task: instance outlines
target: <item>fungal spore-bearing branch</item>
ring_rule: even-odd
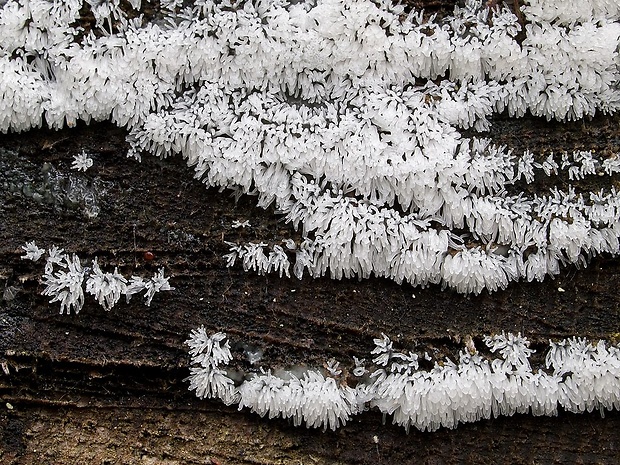
[[[618,2],[591,0],[560,7],[560,1],[527,0],[521,11],[524,23],[506,7],[489,8],[484,2],[471,0],[440,21],[386,2],[327,0],[312,2],[222,1],[168,2],[165,21],[127,19],[118,2],[6,1],[0,8],[0,131],[22,131],[45,123],[54,128],[85,121],[109,119],[128,129],[134,157],[148,151],[162,158],[179,152],[205,184],[257,195],[259,206],[274,205],[290,224],[302,231],[304,239],[287,251],[273,248],[273,260],[258,246],[246,260],[241,245],[232,245],[255,270],[288,273],[289,258],[297,276],[367,277],[373,275],[421,286],[437,283],[466,294],[503,289],[513,280],[539,280],[558,273],[563,264],[585,264],[594,254],[619,252],[619,193],[612,187],[620,167],[617,153],[600,157],[588,150],[562,154],[515,153],[484,138],[462,136],[463,129],[489,130],[489,118],[499,112],[517,118],[527,113],[563,122],[616,111],[620,102],[618,45],[620,34]],[[543,177],[551,186],[564,170],[572,181],[593,176],[609,177],[608,188],[594,192],[576,192],[571,186],[533,193],[519,189]],[[85,33],[76,26],[81,6],[89,4],[99,27]]]

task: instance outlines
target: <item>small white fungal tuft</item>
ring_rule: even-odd
[[[93,161],[91,157],[83,150],[80,154],[74,156],[74,160],[72,164],[71,168],[78,171],[84,171],[84,172],[88,169],[93,166]]]
[[[21,247],[26,253],[19,258],[31,260],[35,262],[39,260],[46,251],[47,250],[39,248],[34,241],[32,241],[27,243]]]

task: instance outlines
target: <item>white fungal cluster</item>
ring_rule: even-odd
[[[46,287],[41,294],[52,297],[49,303],[60,302],[60,314],[73,312],[78,315],[84,304],[84,282],[86,292],[94,297],[97,301],[106,311],[110,311],[122,296],[129,302],[132,295],[144,292],[145,305],[149,307],[155,294],[160,291],[174,290],[169,283],[169,277],[164,277],[164,269],[160,268],[151,279],[145,280],[139,276],[133,276],[128,280],[115,268],[113,273],[102,271],[95,256],[90,267],[84,268],[79,257],[75,254],[70,255],[54,245],[47,250],[39,248],[33,240],[21,248],[26,252],[20,258],[31,260],[36,262],[47,252],[45,267],[42,282]]]
[[[191,368],[190,385],[190,390],[196,390],[196,395],[201,398],[218,398],[228,405],[238,402],[238,396],[235,390],[233,381],[220,366],[228,364],[232,359],[228,342],[227,340],[222,347],[222,341],[226,338],[225,334],[218,332],[209,337],[202,327],[197,330],[192,331],[190,339],[185,342],[190,348],[193,364],[198,366]]]
[[[620,349],[601,340],[595,344],[582,339],[573,338],[557,342],[550,341],[544,368],[532,369],[529,358],[533,352],[526,337],[509,333],[485,337],[484,341],[490,352],[499,352],[500,357],[492,359],[478,352],[471,341],[459,354],[458,364],[448,358],[435,362],[431,370],[420,369],[418,359],[432,360],[428,354],[400,353],[394,349],[392,341],[385,335],[375,340],[373,365],[370,372],[355,358],[355,368],[349,378],[343,377],[335,361],[328,362],[324,371],[315,369],[266,371],[245,374],[242,383],[235,383],[225,368],[233,358],[226,335],[220,332],[210,336],[202,327],[193,331],[188,342],[193,366],[190,378],[190,390],[195,390],[198,397],[222,399],[226,404],[238,404],[240,409],[246,407],[262,416],[289,418],[294,424],[334,430],[365,410],[373,408],[392,416],[393,422],[408,429],[412,426],[421,430],[434,431],[442,427],[455,428],[458,424],[518,413],[530,413],[534,415],[557,415],[559,408],[572,412],[586,412],[620,409]],[[242,374],[235,372],[234,378],[238,380]]]
[[[234,243],[226,242],[230,249],[229,254],[223,255],[228,267],[235,265],[234,264],[237,260],[241,260],[245,271],[251,270],[263,274],[274,272],[278,272],[280,277],[284,275],[290,278],[290,262],[287,254],[282,246],[278,245],[273,245],[272,249],[267,255],[264,250],[267,245],[266,243],[255,243],[251,242],[241,245]],[[295,273],[300,279],[304,271],[295,267]],[[286,248],[295,249],[294,241],[289,240]]]
[[[87,153],[82,149],[82,152],[74,156],[74,160],[72,164],[71,168],[78,171],[85,171],[89,169],[93,165],[93,161]]]
[[[571,188],[526,194],[517,187],[547,176],[551,185],[564,162],[554,155],[516,154],[483,138],[463,138],[459,129],[489,129],[488,117],[501,112],[517,118],[528,112],[548,119],[569,120],[616,111],[620,103],[618,56],[620,29],[617,3],[601,0],[563,2],[528,0],[521,11],[525,22],[505,7],[489,9],[484,1],[470,0],[440,22],[384,1],[352,0],[218,2],[202,0],[185,7],[179,1],[165,2],[167,17],[161,23],[125,19],[118,2],[88,2],[102,30],[81,35],[76,23],[82,1],[7,1],[0,7],[0,131],[23,131],[45,122],[55,128],[84,121],[109,119],[128,128],[134,157],[145,150],[161,157],[180,152],[205,184],[257,195],[259,206],[274,205],[290,224],[303,231],[304,239],[295,252],[295,275],[344,277],[377,275],[422,286],[437,283],[464,293],[499,290],[517,279],[538,280],[559,272],[561,265],[586,263],[594,254],[619,252],[619,193],[612,187],[600,192],[576,194]],[[590,152],[567,153],[569,181],[599,175],[617,178],[618,155],[600,158]],[[246,268],[288,274],[286,251],[273,248],[274,260],[245,264]],[[262,259],[257,247],[244,255]]]

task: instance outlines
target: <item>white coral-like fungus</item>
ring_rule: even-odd
[[[238,389],[240,395],[239,408],[247,407],[261,416],[291,418],[296,426],[305,423],[307,427],[321,428],[334,430],[348,421],[352,415],[359,413],[363,407],[364,402],[359,400],[355,390],[346,386],[339,386],[335,379],[324,376],[316,370],[308,370],[299,378],[288,372],[286,378],[274,376],[271,372],[260,374],[241,384]]]
[[[196,390],[196,395],[200,398],[215,398],[219,399],[228,405],[238,402],[238,397],[234,385],[233,380],[227,375],[226,371],[211,365],[208,366],[194,367],[190,369],[190,383],[189,390]]]
[[[152,300],[155,294],[160,291],[165,291],[174,290],[174,288],[169,285],[169,277],[164,277],[164,269],[160,268],[151,279],[145,280],[139,276],[132,276],[128,284],[125,292],[127,301],[129,301],[132,295],[145,291],[144,295],[145,299],[145,305],[150,306]]]
[[[222,346],[222,341],[226,340],[226,334],[219,332],[209,336],[204,327],[200,328],[191,332],[190,338],[185,342],[190,348],[190,353],[193,357],[193,361],[205,366],[210,365],[216,366],[228,364],[232,359],[228,339]]]
[[[203,327],[193,331],[188,342],[193,366],[190,377],[190,390],[196,390],[197,396],[219,398],[228,403],[238,403],[240,409],[246,407],[262,416],[289,418],[297,425],[335,429],[344,424],[353,416],[373,407],[393,417],[393,422],[408,429],[412,426],[421,430],[433,431],[442,427],[453,428],[462,423],[517,413],[531,413],[535,415],[557,415],[559,406],[571,412],[620,409],[620,349],[603,341],[593,344],[583,339],[569,339],[551,344],[546,357],[546,368],[532,369],[529,358],[533,352],[526,338],[510,333],[484,337],[487,347],[493,352],[499,351],[500,358],[490,359],[471,349],[473,343],[459,353],[458,364],[449,359],[437,361],[431,370],[419,369],[418,354],[411,352],[407,355],[394,350],[392,341],[385,335],[375,340],[374,362],[378,365],[368,378],[362,378],[354,389],[346,385],[346,380],[338,382],[331,376],[342,375],[335,359],[327,363],[328,377],[316,369],[306,369],[299,377],[286,370],[274,374],[270,371],[251,374],[237,387],[222,367],[233,359],[224,333],[216,333],[210,337]],[[363,361],[354,358],[356,369],[361,367]]]
[[[191,369],[189,390],[195,390],[198,398],[218,398],[228,405],[239,402],[239,397],[232,380],[223,369],[219,368],[220,364],[225,365],[232,359],[228,342],[222,343],[226,338],[225,334],[219,332],[209,337],[203,327],[202,327],[191,332],[190,338],[185,342],[190,348],[193,363],[200,365]]]
[[[82,309],[84,302],[84,293],[83,284],[86,279],[86,292],[94,296],[98,303],[107,311],[111,310],[123,294],[128,302],[133,294],[145,291],[145,305],[149,306],[155,294],[160,291],[174,290],[169,283],[169,277],[164,277],[164,269],[160,268],[151,279],[145,281],[142,277],[134,276],[129,281],[115,268],[113,273],[103,272],[100,267],[96,256],[92,262],[92,267],[83,268],[77,254],[71,256],[53,244],[48,251],[43,278],[44,290],[41,294],[53,297],[50,302],[61,302],[60,313],[69,312],[73,309],[76,314]],[[27,253],[21,258],[28,258],[35,261],[45,253],[45,249],[39,249],[33,241],[22,247]]]
[[[79,154],[74,156],[74,160],[72,164],[71,168],[80,171],[84,171],[84,172],[88,169],[93,166],[93,161],[88,154],[84,151]]]
[[[19,258],[31,260],[35,262],[39,260],[46,251],[47,250],[39,248],[34,241],[32,241],[21,247],[26,253]]]
[[[52,296],[50,303],[60,301],[60,314],[64,314],[65,310],[69,315],[72,309],[77,315],[82,308],[84,303],[84,293],[82,285],[85,277],[85,272],[77,255],[73,254],[70,258],[67,254],[64,257],[64,262],[60,263],[61,270],[54,272],[53,271],[47,272],[43,275],[43,284],[46,286],[42,293],[43,295]]]
[[[385,2],[326,0],[311,2],[245,2],[242,9],[207,0],[187,6],[187,2],[167,1],[164,5],[167,22],[146,24],[125,18],[119,1],[88,0],[101,33],[83,36],[76,26],[82,0],[64,2],[7,2],[0,10],[0,131],[22,131],[46,122],[51,127],[74,126],[78,120],[110,120],[129,129],[130,155],[147,151],[161,157],[180,153],[205,185],[256,195],[260,206],[272,205],[304,236],[295,250],[294,275],[337,278],[379,276],[420,286],[439,284],[467,294],[504,289],[512,280],[539,280],[558,273],[564,264],[584,265],[595,254],[620,252],[620,195],[614,187],[620,165],[615,154],[605,159],[588,150],[562,155],[562,163],[546,154],[517,153],[478,137],[463,137],[462,129],[488,130],[492,115],[503,112],[514,118],[528,113],[549,119],[574,120],[620,109],[619,8],[614,2],[598,0],[569,2],[528,0],[521,19],[507,8],[489,9],[486,1],[469,0],[439,21]],[[268,251],[263,243],[249,243],[225,256],[231,266],[239,258],[245,269],[289,275],[289,257],[277,245]],[[611,176],[604,191],[576,196],[571,186],[536,193],[520,186],[543,176],[563,176],[574,182],[595,174]]]
[[[116,267],[113,273],[103,273],[100,268],[95,257],[92,266],[92,271],[86,281],[86,291],[95,297],[99,304],[107,311],[111,310],[122,295],[127,293],[127,280],[119,273]]]

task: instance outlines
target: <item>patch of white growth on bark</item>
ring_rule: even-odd
[[[620,348],[601,340],[595,343],[577,337],[550,343],[543,367],[531,368],[530,357],[535,351],[529,348],[529,341],[520,334],[504,333],[483,338],[488,350],[499,354],[498,358],[479,353],[469,337],[456,362],[450,359],[434,360],[427,354],[402,353],[394,349],[392,341],[385,335],[374,340],[373,364],[367,371],[362,361],[354,356],[351,376],[344,376],[339,363],[333,359],[325,363],[324,369],[306,368],[302,370],[264,370],[243,374],[235,371],[236,383],[228,374],[227,367],[234,358],[226,334],[219,332],[210,337],[203,326],[192,332],[188,341],[192,363],[189,388],[200,398],[217,398],[228,404],[237,404],[263,416],[289,418],[297,425],[334,430],[369,408],[375,408],[392,417],[393,422],[409,430],[411,426],[424,431],[434,431],[442,427],[455,428],[458,424],[520,413],[555,416],[560,408],[576,413],[620,409]],[[419,368],[418,359],[435,362],[433,368],[427,370]]]
[[[506,8],[489,9],[483,1],[470,0],[442,20],[428,19],[387,2],[324,0],[313,2],[246,2],[240,6],[206,0],[188,6],[176,1],[164,2],[165,20],[154,24],[126,19],[118,1],[87,0],[100,31],[84,33],[77,27],[82,1],[62,2],[6,1],[0,11],[0,131],[23,131],[45,123],[56,129],[79,121],[110,120],[129,129],[130,153],[138,158],[145,151],[163,158],[180,153],[203,183],[257,196],[258,206],[274,206],[304,237],[293,253],[277,245],[267,251],[262,243],[237,244],[226,257],[229,266],[239,261],[245,269],[288,276],[292,267],[295,277],[329,275],[334,278],[379,276],[424,287],[434,283],[467,294],[502,289],[514,280],[541,280],[570,264],[585,265],[593,255],[619,253],[620,198],[615,186],[619,169],[618,155],[600,156],[588,150],[559,155],[518,153],[483,138],[461,136],[462,129],[488,130],[490,116],[502,112],[514,118],[529,114],[562,121],[615,112],[620,106],[618,5],[608,1],[569,2],[528,0],[522,10],[524,22]],[[521,191],[522,185],[566,174],[570,183],[594,176],[608,177],[605,190],[578,194],[562,180],[546,192]]]
[[[85,301],[84,290],[84,281],[86,292],[94,297],[97,301],[106,311],[110,311],[124,294],[128,302],[131,296],[144,291],[145,304],[149,307],[156,292],[174,290],[169,283],[170,278],[164,276],[164,269],[160,268],[149,280],[135,275],[129,280],[119,273],[117,267],[111,272],[104,272],[100,267],[96,256],[88,266],[84,267],[79,257],[75,254],[70,255],[53,244],[48,250],[42,282],[45,287],[41,294],[51,297],[50,303],[60,302],[60,314],[73,312],[77,315],[83,307]],[[47,251],[37,247],[33,240],[22,247],[27,253],[21,257],[36,261]]]

